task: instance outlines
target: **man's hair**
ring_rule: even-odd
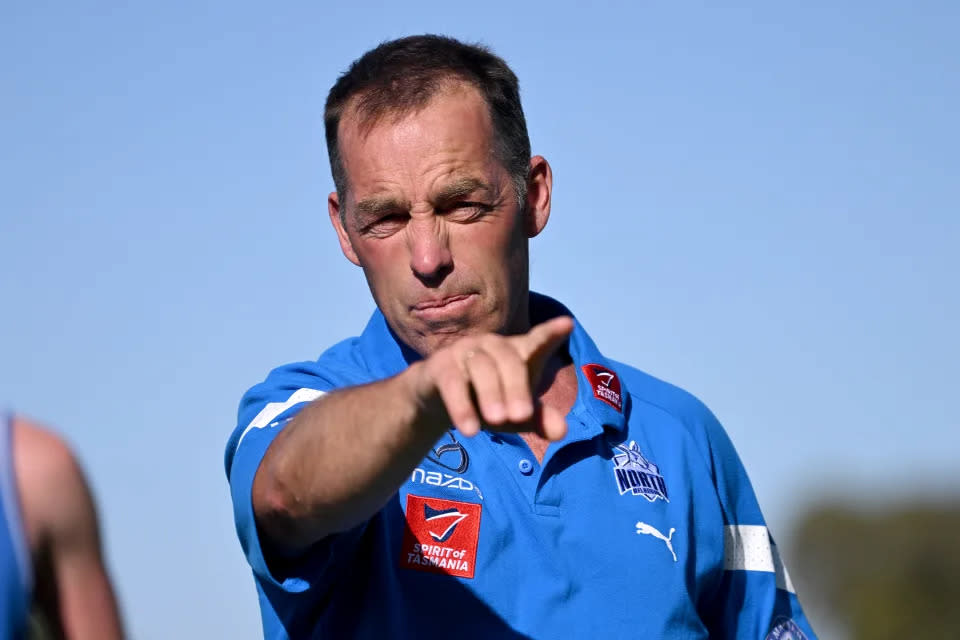
[[[352,63],[348,70],[340,76],[328,94],[325,110],[325,129],[328,153],[334,182],[342,203],[346,196],[348,183],[338,144],[338,125],[348,106],[357,115],[361,132],[368,132],[385,116],[400,118],[420,110],[441,90],[450,86],[451,82],[463,82],[478,90],[488,106],[493,128],[493,152],[511,176],[520,206],[525,201],[531,151],[526,124],[521,104],[517,77],[504,61],[482,45],[463,43],[453,38],[436,35],[419,35],[384,42]]]

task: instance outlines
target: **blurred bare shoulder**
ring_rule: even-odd
[[[24,523],[34,565],[34,619],[41,618],[51,637],[72,639],[101,638],[122,638],[122,630],[118,607],[103,559],[95,502],[77,458],[63,438],[48,428],[28,419],[17,417],[13,419],[13,458]]]
[[[76,517],[92,507],[83,474],[75,457],[67,443],[50,429],[26,418],[15,417],[13,421],[13,452],[14,464],[27,534],[32,548],[36,549],[57,527]]]

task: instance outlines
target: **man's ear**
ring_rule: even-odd
[[[552,188],[552,170],[546,159],[539,155],[531,157],[529,174],[527,182],[526,209],[526,233],[529,238],[535,237],[544,229],[550,216]]]
[[[360,266],[360,262],[354,250],[350,239],[341,217],[341,203],[340,203],[338,194],[335,190],[328,195],[328,211],[331,222],[337,234],[341,249],[345,257],[355,265]]]

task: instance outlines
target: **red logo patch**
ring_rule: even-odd
[[[410,494],[407,498],[406,527],[400,558],[400,567],[467,578],[474,578],[482,505],[478,504],[442,499],[426,498]]]
[[[617,410],[622,412],[621,389],[620,381],[615,373],[600,365],[596,364],[588,364],[582,366],[582,370],[585,376],[590,383],[595,397],[605,402]]]

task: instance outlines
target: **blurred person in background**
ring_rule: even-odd
[[[2,640],[28,638],[64,638],[68,640],[114,640],[123,636],[117,603],[104,565],[94,501],[77,461],[63,440],[40,426],[18,416],[4,416],[0,421],[0,576],[0,634]]]
[[[329,215],[346,258],[363,269],[377,308],[362,335],[338,344],[313,361],[282,366],[245,394],[224,456],[238,534],[256,581],[265,637],[518,638],[735,638],[797,640],[814,637],[769,533],[740,459],[716,418],[694,396],[602,354],[569,310],[555,300],[529,291],[529,241],[544,229],[551,210],[552,170],[543,156],[532,156],[516,77],[505,62],[484,48],[437,36],[417,36],[384,43],[356,60],[328,94],[325,119],[328,149],[336,190],[328,198]],[[608,272],[602,256],[586,246],[577,259],[601,277],[621,279],[625,295],[642,295],[627,274]],[[304,278],[309,294],[324,296],[323,279]],[[604,212],[590,212],[582,224],[600,221]],[[263,313],[283,313],[282,300]]]

